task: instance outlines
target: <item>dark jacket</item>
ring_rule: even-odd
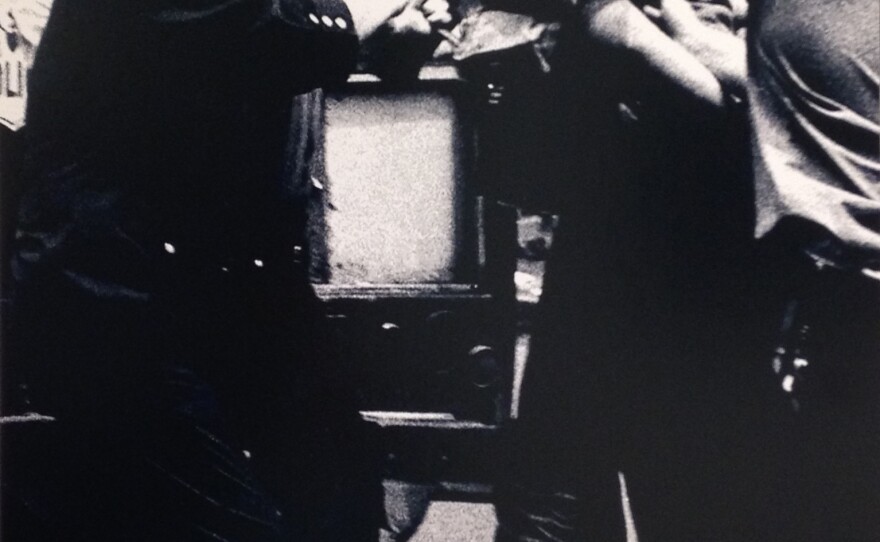
[[[11,323],[13,340],[4,357],[4,384],[27,382],[31,409],[57,417],[57,422],[28,437],[4,439],[4,495],[4,511],[21,502],[20,510],[2,514],[13,534],[19,526],[22,540],[368,540],[375,536],[381,504],[379,481],[365,429],[323,331],[323,322],[304,270],[292,257],[303,233],[302,164],[308,153],[300,152],[303,101],[293,108],[295,94],[342,81],[354,64],[357,42],[349,12],[340,0],[57,0],[31,76],[23,199],[18,221],[14,263],[16,287]]]
[[[56,4],[33,69],[30,91],[28,153],[23,182],[29,187],[20,212],[16,272],[24,282],[35,268],[60,273],[86,287],[109,295],[140,296],[152,294],[160,284],[150,259],[172,246],[178,255],[216,261],[226,258],[269,259],[298,232],[296,195],[283,180],[292,95],[343,80],[353,66],[358,42],[346,6],[339,0],[285,0],[280,2],[196,0],[164,0],[157,2],[110,2],[99,0],[59,0]]]

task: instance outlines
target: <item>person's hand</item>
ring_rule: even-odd
[[[415,79],[424,63],[431,59],[441,39],[440,27],[451,22],[452,18],[447,0],[405,0],[405,5],[370,39],[362,42],[362,50],[363,67],[386,81],[406,81]]]
[[[704,25],[693,8],[687,0],[660,0],[659,8],[647,4],[643,9],[646,16],[672,38],[677,41],[683,41],[703,29]]]
[[[17,30],[14,14],[14,10],[16,3],[12,0],[0,0],[0,30],[8,34],[14,34]]]
[[[745,43],[741,36],[705,24],[687,0],[660,0],[660,7],[647,6],[642,9],[645,15],[659,28],[707,67],[729,95],[744,99],[747,76],[746,51]]]
[[[446,25],[452,22],[452,16],[450,12],[450,6],[447,0],[425,0],[422,4],[420,8],[429,22],[434,26],[439,26]]]
[[[389,22],[389,26],[393,34],[404,35],[408,34],[429,35],[436,28],[451,23],[452,18],[447,0],[410,0],[402,12]]]
[[[389,20],[403,12],[408,6],[409,0],[344,0],[351,14],[358,38],[362,42],[371,36],[381,27],[385,26]]]

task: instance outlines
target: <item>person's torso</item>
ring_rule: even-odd
[[[233,35],[199,35],[200,27],[167,29],[146,16],[138,3],[109,2],[102,0],[58,0],[46,31],[32,74],[27,158],[23,177],[28,186],[19,219],[20,263],[25,267],[36,262],[112,282],[119,281],[134,289],[150,287],[139,282],[155,251],[184,250],[212,259],[247,249],[253,259],[273,248],[286,231],[283,225],[299,218],[284,215],[292,210],[283,179],[285,145],[290,123],[290,97],[273,89],[255,88],[239,55],[230,54],[239,44]]]
[[[757,236],[795,226],[801,238],[790,237],[790,242],[836,266],[880,269],[880,32],[880,4],[875,0],[850,0],[841,2],[764,0],[754,3],[749,32],[750,73],[750,100],[755,137],[758,206]]]

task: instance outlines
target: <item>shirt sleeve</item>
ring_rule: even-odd
[[[157,28],[159,40],[179,58],[189,59],[192,68],[196,70],[220,66],[240,73],[229,73],[229,77],[250,77],[254,82],[281,86],[287,91],[302,92],[344,81],[354,66],[359,45],[351,15],[343,0],[154,0],[145,8],[149,26]]]

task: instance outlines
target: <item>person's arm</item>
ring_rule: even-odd
[[[406,10],[409,0],[145,0],[136,15],[158,32],[153,44],[143,45],[155,49],[194,74],[213,74],[209,80],[220,77],[248,80],[256,86],[288,93],[298,93],[344,81],[353,68],[360,42],[369,37],[392,18]]]
[[[401,13],[408,4],[408,0],[344,0],[350,12],[354,23],[354,27],[360,41],[362,41],[368,38],[393,17]]]
[[[734,33],[710,26],[703,23],[686,0],[661,0],[659,9],[648,5],[644,12],[673,39],[680,44],[704,64],[727,90],[736,96],[744,96],[747,77],[746,54],[745,40]]]
[[[629,0],[588,0],[582,8],[582,16],[586,30],[591,39],[619,49],[624,49],[640,57],[648,67],[701,102],[720,108],[725,104],[724,93],[721,83],[700,60],[665,33]]]

